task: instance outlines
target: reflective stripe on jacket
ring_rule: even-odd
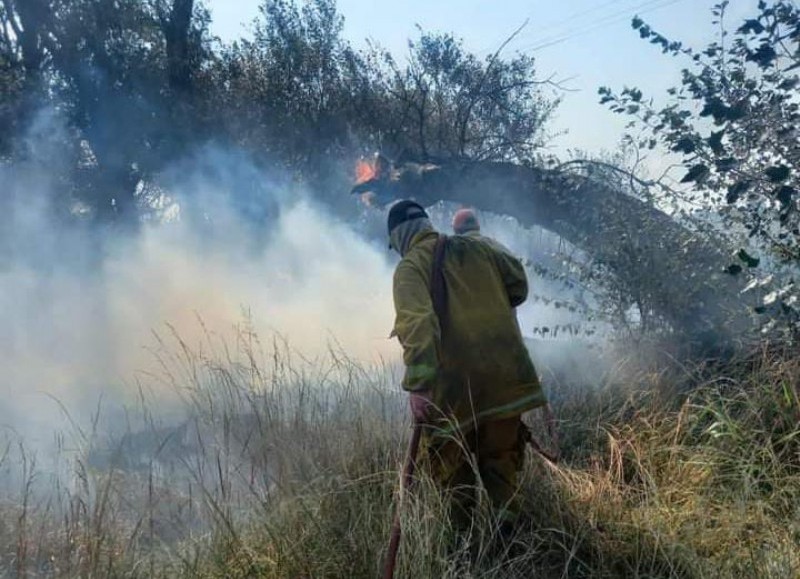
[[[449,236],[444,268],[447,291],[447,327],[441,329],[431,301],[430,282],[433,255],[438,233],[427,230],[416,235],[394,274],[395,332],[403,347],[406,370],[402,386],[408,391],[431,389],[434,403],[462,428],[469,428],[477,421],[506,418],[545,404],[546,400],[528,352],[524,344],[514,309],[526,300],[528,289],[527,278],[522,263],[512,255],[480,240],[464,236]],[[441,419],[439,424],[444,428],[453,422]]]

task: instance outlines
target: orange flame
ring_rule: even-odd
[[[356,185],[361,184],[377,177],[378,175],[376,164],[367,160],[361,159],[356,164],[355,174],[356,172]]]

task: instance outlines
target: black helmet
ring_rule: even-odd
[[[387,221],[388,233],[390,236],[395,227],[406,221],[421,218],[428,218],[428,215],[423,207],[414,201],[410,200],[402,200],[392,206],[389,212]]]

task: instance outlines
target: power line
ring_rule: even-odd
[[[552,35],[539,40],[537,43],[533,43],[516,49],[523,52],[535,52],[567,41],[594,31],[623,21],[629,18],[635,10],[638,14],[643,14],[673,5],[684,0],[650,0],[625,9],[601,18],[590,25],[578,28],[568,33],[560,35]]]
[[[577,10],[567,15],[562,18],[550,23],[545,23],[541,28],[552,30],[562,28],[566,25],[581,20],[594,13],[622,2],[626,2],[631,0],[607,0],[607,1],[584,10]],[[604,18],[604,16],[600,16],[600,18]]]
[[[535,51],[562,42],[566,40],[606,26],[615,24],[620,21],[627,19],[633,12],[645,13],[668,5],[680,0],[647,0],[638,4],[626,7],[622,10],[610,13],[602,17],[591,23],[575,27],[568,27],[565,31],[556,33],[545,37],[523,47],[519,50],[530,50]]]
[[[600,10],[629,0],[607,0],[607,1],[582,11],[575,11],[557,20],[539,26],[539,30],[564,30],[566,24],[585,19],[587,15],[590,15]],[[475,53],[479,55],[495,51],[497,43],[493,43],[492,47],[485,48]],[[529,38],[533,37],[535,33],[525,35]],[[599,17],[604,18],[608,15]]]
[[[651,0],[625,11],[604,18],[587,27],[581,28],[568,34],[563,35],[557,38],[545,39],[539,43],[521,48],[520,50],[531,52],[535,52],[552,46],[557,45],[572,39],[613,25],[624,21],[632,17],[634,11],[638,14],[644,14],[676,4],[684,0],[657,0],[654,2]]]

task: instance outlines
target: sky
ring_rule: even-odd
[[[701,48],[716,37],[720,30],[712,24],[711,9],[719,0],[509,0],[505,1],[467,0],[409,0],[377,3],[371,0],[338,0],[337,5],[345,20],[344,35],[357,46],[366,46],[366,39],[372,39],[399,57],[407,53],[407,40],[417,35],[417,25],[429,31],[449,32],[462,39],[466,48],[482,56],[492,54],[523,22],[529,22],[503,53],[511,57],[517,51],[534,55],[540,78],[553,78],[567,88],[550,129],[555,135],[551,146],[555,154],[566,154],[573,149],[595,153],[617,149],[628,119],[612,113],[598,103],[597,90],[601,85],[620,90],[625,86],[635,86],[664,103],[665,89],[678,84],[685,61],[661,53],[659,49],[643,41],[630,25],[631,17],[638,15],[668,38]],[[206,0],[213,17],[212,31],[226,42],[249,34],[249,25],[258,14],[259,0]],[[725,18],[734,25],[756,10],[757,0],[731,0]]]

